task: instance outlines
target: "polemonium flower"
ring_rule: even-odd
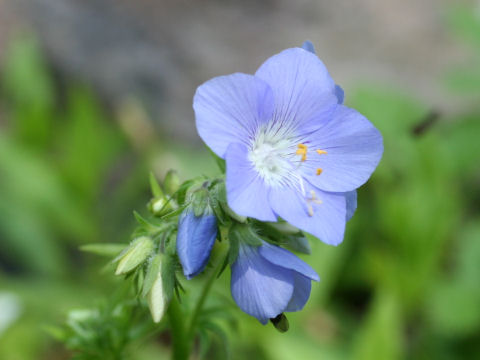
[[[329,244],[339,244],[343,239],[346,220],[353,214],[355,206],[351,201],[356,195],[352,192],[367,181],[379,162],[383,151],[382,137],[376,128],[360,113],[343,105],[343,92],[335,84],[321,60],[311,51],[300,48],[290,48],[270,58],[252,75],[237,73],[212,79],[199,87],[193,100],[198,133],[207,145],[220,157],[227,161],[226,182],[228,204],[236,213],[264,221],[275,221],[280,217],[297,227],[314,235]]]
[[[275,318],[283,312],[293,312],[301,310],[309,298],[312,280],[319,281],[319,277],[311,267],[296,256],[285,249],[263,242],[261,246],[256,247],[241,242],[239,246],[239,252],[236,260],[232,266],[231,281],[231,290],[233,298],[242,311],[257,318],[262,324],[266,324],[269,319]]]
[[[192,207],[187,207],[185,211],[179,216],[177,239],[177,253],[182,266],[185,277],[190,279],[203,271],[207,263],[217,235],[217,223],[215,215],[208,210],[199,216],[195,215],[194,211]]]

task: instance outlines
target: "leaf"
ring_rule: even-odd
[[[230,344],[228,337],[226,333],[220,326],[213,322],[209,321],[208,322],[202,323],[203,327],[207,329],[211,332],[218,337],[220,345],[221,345],[224,351],[225,355],[224,359],[230,359],[231,357]]]
[[[356,337],[353,344],[353,352],[351,358],[358,360],[385,359],[393,360],[402,358],[403,332],[401,324],[401,317],[399,305],[396,298],[385,289],[380,289],[377,293],[373,302],[372,302],[365,321],[362,324],[361,328],[357,330]]]
[[[119,254],[124,248],[125,250],[125,244],[113,243],[95,243],[93,244],[89,244],[81,246],[80,249],[82,251],[91,253],[104,256],[115,256]]]
[[[135,218],[139,224],[145,226],[143,227],[149,228],[154,227],[150,222],[143,217],[135,210],[133,212]]]
[[[159,198],[163,198],[164,196],[163,192],[153,172],[150,172],[149,177],[150,186],[153,197]]]

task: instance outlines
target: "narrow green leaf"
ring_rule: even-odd
[[[154,175],[153,172],[150,172],[149,177],[150,185],[152,193],[154,197],[163,198],[164,196],[164,194],[160,186],[160,185]]]
[[[121,251],[125,249],[125,244],[113,243],[95,243],[93,244],[89,244],[81,246],[80,249],[82,251],[91,253],[104,256],[114,256],[118,255]]]

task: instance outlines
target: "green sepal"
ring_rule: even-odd
[[[226,163],[224,159],[222,159],[217,155],[208,147],[207,148],[210,154],[213,158],[219,168],[222,173],[225,173],[226,169]]]
[[[151,289],[157,277],[160,270],[161,264],[161,255],[157,254],[150,260],[145,277],[143,284],[142,291],[142,297],[146,297]]]
[[[237,228],[240,228],[240,232],[239,232],[242,237],[242,240],[247,244],[251,246],[261,246],[262,244],[262,239],[258,236],[256,232],[251,226],[251,225],[246,224],[244,225],[236,225]]]
[[[92,253],[97,255],[106,256],[115,256],[121,253],[125,248],[125,244],[113,243],[95,243],[91,244],[87,244],[80,247],[81,251]]]
[[[280,222],[276,223],[255,221],[254,223],[260,234],[268,240],[278,245],[283,245],[290,250],[302,253],[309,254],[311,253],[310,245],[307,239],[300,230],[284,222]]]
[[[230,221],[229,222],[230,217],[227,216],[223,208],[222,203],[226,204],[225,186],[223,181],[217,181],[211,188],[209,192],[210,196],[210,205],[218,221],[222,225],[227,225]]]
[[[236,223],[231,227],[228,235],[229,239],[230,246],[229,255],[228,254],[230,264],[233,264],[237,258],[240,245],[241,241],[242,242],[250,246],[258,247],[262,245],[262,240],[251,227],[252,226],[248,224],[244,224]]]
[[[289,249],[290,250],[306,254],[311,254],[311,249],[310,244],[308,240],[305,236],[301,235],[302,236],[290,236],[285,238],[285,242],[284,243],[285,247]]]
[[[198,217],[203,216],[206,211],[208,205],[209,207],[209,195],[208,190],[204,188],[200,188],[192,194],[192,201],[191,205],[194,213],[196,217]]]
[[[184,205],[187,199],[187,195],[193,190],[202,184],[205,180],[206,179],[202,177],[199,177],[186,181],[180,185],[180,186],[177,191],[173,194],[172,193],[172,197],[176,198],[179,205]]]
[[[282,313],[277,316],[278,317],[272,318],[270,320],[275,328],[281,333],[284,333],[288,331],[289,329],[289,323],[287,318],[284,313]]]
[[[177,209],[166,214],[160,217],[160,220],[166,220],[176,216],[183,212],[183,211],[186,207],[186,205],[183,205]]]

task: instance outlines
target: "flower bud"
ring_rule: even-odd
[[[172,211],[173,209],[172,204],[173,200],[168,201],[170,200],[168,198],[164,196],[165,197],[157,197],[152,199],[148,204],[148,208],[151,213],[155,216],[161,216],[166,214]]]
[[[148,294],[147,298],[149,307],[153,321],[156,323],[160,322],[165,312],[167,301],[164,290],[163,285],[163,281],[161,271],[159,271],[155,280]]]
[[[166,175],[164,180],[163,187],[166,193],[166,194],[171,195],[173,194],[179,189],[180,185],[180,180],[176,171],[174,170],[169,170]]]
[[[115,274],[118,275],[124,274],[129,272],[145,261],[152,251],[154,247],[153,242],[150,237],[143,236],[134,240],[120,255],[116,260],[119,261]]]
[[[210,257],[210,253],[217,237],[218,231],[216,217],[209,210],[207,213],[197,216],[190,205],[182,213],[179,218],[176,244],[178,257],[182,265],[184,274],[187,279],[191,279],[198,274],[203,271]]]
[[[275,328],[280,332],[283,333],[287,332],[289,328],[289,323],[287,317],[283,314],[285,313],[282,313],[277,316],[278,317],[272,318],[270,320]]]

